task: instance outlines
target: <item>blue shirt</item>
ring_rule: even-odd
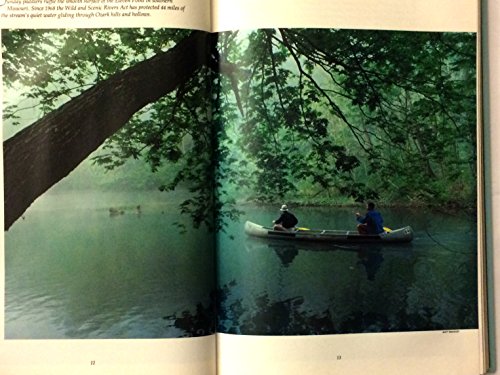
[[[383,224],[383,220],[382,216],[378,211],[374,210],[369,210],[364,217],[361,217],[357,218],[357,221],[362,224],[367,224],[367,229],[369,234],[376,234],[383,233],[384,231]]]

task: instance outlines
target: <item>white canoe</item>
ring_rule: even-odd
[[[409,226],[375,235],[368,235],[360,234],[355,230],[350,231],[346,230],[299,229],[295,229],[287,231],[277,231],[270,227],[266,227],[249,221],[245,222],[245,233],[251,236],[263,238],[277,239],[293,241],[331,242],[332,243],[375,243],[379,242],[388,243],[407,243],[412,241],[413,237],[413,229]]]

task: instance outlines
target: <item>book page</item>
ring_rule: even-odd
[[[220,301],[218,361],[220,373],[325,373],[335,372],[356,373],[369,370],[375,373],[445,373],[478,374],[487,370],[483,276],[484,255],[482,183],[481,134],[479,70],[477,45],[479,10],[477,1],[453,2],[338,2],[326,4],[312,1],[292,5],[278,1],[271,4],[260,2],[218,3],[219,20],[214,29],[230,31],[220,33],[222,71],[227,68],[227,80],[223,81],[221,123],[234,123],[223,144],[235,168],[225,167],[220,197],[232,197],[240,217],[228,221],[226,233],[220,235],[218,253]],[[384,96],[380,76],[386,77],[387,83],[418,80],[410,68],[388,77],[386,67],[409,56],[419,56],[409,65],[425,70],[440,59],[457,61],[450,55],[426,59],[421,53],[427,49],[420,42],[443,51],[436,43],[447,39],[471,59],[460,67],[471,67],[458,96],[443,107],[451,106],[468,97],[468,105],[458,105],[454,113],[464,114],[469,119],[457,127],[471,125],[466,154],[474,172],[448,202],[437,205],[442,196],[430,186],[444,177],[448,188],[454,184],[438,172],[425,188],[439,213],[414,207],[417,197],[399,188],[397,179],[409,173],[413,189],[419,183],[413,177],[426,175],[434,166],[402,160],[413,145],[398,153],[399,145],[378,155],[375,150],[401,128],[409,133],[416,122],[425,127],[429,120],[417,120],[438,108],[414,112],[422,104],[411,94],[392,97]],[[411,224],[414,236],[409,246],[364,245],[357,236],[355,212],[366,212],[362,203],[375,198],[389,234]],[[288,228],[282,212],[292,212],[300,219],[293,232],[281,230]],[[327,236],[338,238],[333,246],[306,243]],[[447,64],[436,76],[452,78],[454,69]],[[376,160],[376,168],[363,162],[364,151]],[[452,209],[454,197],[470,209]],[[399,59],[391,60],[387,51],[403,51]],[[384,175],[386,184],[374,177],[384,174],[384,165],[394,172]],[[379,94],[371,103],[368,98],[373,90]],[[408,117],[396,115],[403,108]],[[428,148],[425,160],[433,159]],[[432,81],[430,70],[423,74]],[[349,245],[349,238],[361,242]]]
[[[245,0],[238,1],[224,0],[213,1],[214,17],[212,28],[215,31],[252,29],[259,28],[290,27],[300,28],[304,27],[327,28],[381,29],[404,30],[451,31],[478,30],[477,6],[475,1],[465,0],[442,0],[435,2],[424,0],[415,1],[409,0],[393,0],[371,1],[362,0],[326,2],[311,0],[291,4],[283,1],[274,1],[270,2]]]
[[[216,353],[214,305],[214,243],[211,201],[211,142],[210,111],[206,62],[209,34],[192,30],[208,28],[210,14],[207,1],[9,1],[0,3],[0,37],[2,44],[1,87],[4,149],[3,160],[4,233],[0,258],[1,279],[0,374],[139,374],[216,374]]]
[[[1,28],[58,28],[71,27],[75,28],[104,27],[157,27],[180,28],[204,30],[209,30],[211,22],[210,2],[205,0],[1,0],[0,5]]]

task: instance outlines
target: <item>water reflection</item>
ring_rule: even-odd
[[[174,314],[162,318],[168,322],[167,327],[179,329],[181,333],[179,337],[194,337],[212,334],[216,333],[216,293],[212,292],[210,295],[210,302],[207,307],[201,302],[196,305],[196,312],[192,313],[188,310],[184,310],[180,315]]]
[[[289,335],[477,328],[477,286],[475,225],[466,220],[434,218],[426,213],[420,218],[394,217],[392,221],[409,223],[417,230],[414,245],[333,245],[261,241],[245,238],[240,222],[233,222],[226,233],[219,238],[218,265],[219,289],[215,298],[212,242],[205,232],[193,231],[181,236],[172,225],[179,218],[166,207],[138,206],[129,205],[125,213],[110,219],[107,205],[90,213],[81,210],[53,213],[34,211],[5,234],[5,337],[10,339],[99,338],[125,338],[197,336],[214,333],[215,327],[214,310],[218,312],[218,330],[224,333]],[[340,213],[324,224],[328,227],[341,227],[345,217]],[[325,221],[327,216],[320,210],[311,210],[310,220]],[[274,209],[261,213],[261,222],[270,222],[275,213]],[[427,227],[433,238],[426,235]],[[114,207],[123,207],[117,201]],[[259,214],[251,212],[252,219]]]
[[[302,296],[297,296],[280,300],[275,300],[266,293],[256,297],[251,301],[243,297],[236,297],[238,284],[234,281],[218,290],[218,314],[217,331],[226,333],[252,335],[306,335],[389,332],[440,330],[448,328],[446,322],[436,318],[439,313],[437,308],[420,304],[418,311],[412,311],[403,303],[392,306],[388,309],[380,311],[367,309],[361,302],[346,315],[338,314],[334,306],[317,311],[307,308],[306,298]],[[188,321],[191,326],[204,315],[198,312],[196,315],[188,314],[175,319],[175,326],[184,326]],[[474,328],[475,324],[461,326],[461,328]]]
[[[304,302],[304,298],[298,297],[272,303],[268,295],[262,295],[255,299],[255,309],[250,312],[243,308],[243,299],[241,298],[228,302],[233,296],[232,292],[236,285],[235,280],[217,290],[217,299],[214,298],[215,294],[211,293],[212,299],[210,304],[206,308],[200,303],[195,313],[186,310],[179,315],[175,314],[163,318],[168,321],[168,327],[174,327],[182,330],[184,337],[191,337],[211,333],[205,330],[213,323],[212,315],[216,308],[219,312],[217,327],[217,331],[236,334],[271,335],[297,335],[326,334],[336,332],[329,311],[324,312],[321,316],[311,315],[300,310]]]
[[[477,240],[474,234],[475,222],[472,217],[435,214],[427,212],[394,211],[386,210],[385,215],[393,228],[400,223],[412,225],[415,231],[415,238],[412,244],[324,244],[251,238],[244,235],[243,226],[245,219],[264,223],[272,221],[274,211],[259,207],[259,210],[247,210],[247,216],[229,226],[227,233],[219,236],[218,267],[218,283],[220,290],[219,331],[238,334],[289,335],[338,333],[387,332],[477,328]],[[301,217],[312,227],[345,228],[347,212],[340,210],[326,212],[322,209],[302,208]]]
[[[382,249],[378,249],[364,250],[358,250],[358,256],[359,260],[356,264],[364,266],[367,275],[367,279],[371,281],[375,281],[375,276],[377,272],[381,266],[384,259],[382,253]]]
[[[270,240],[255,238],[250,238],[245,241],[245,246],[248,252],[257,251],[259,247],[265,249],[272,250],[280,260],[283,267],[288,268],[299,254],[300,251],[330,252],[339,251],[344,251],[358,254],[355,265],[364,267],[368,280],[373,281],[384,260],[383,251],[398,251],[404,256],[411,256],[412,247],[411,244],[389,245],[382,246],[377,244],[362,245],[358,244],[347,245],[327,243],[301,242],[294,242],[275,240]]]

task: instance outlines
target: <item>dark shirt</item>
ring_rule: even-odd
[[[357,218],[357,221],[362,224],[367,224],[367,230],[369,234],[378,234],[384,232],[382,215],[376,210],[368,210],[365,216]]]
[[[275,220],[275,224],[281,224],[283,227],[288,229],[293,227],[298,223],[298,219],[291,213],[285,210],[277,220]]]

